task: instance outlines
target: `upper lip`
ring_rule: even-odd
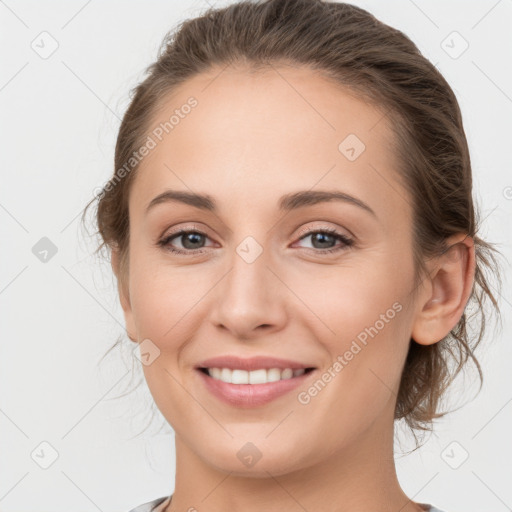
[[[266,369],[277,368],[282,369],[289,368],[293,369],[310,368],[314,368],[314,366],[308,364],[304,364],[296,361],[266,356],[256,356],[248,358],[243,358],[231,355],[225,355],[212,358],[206,360],[197,365],[197,368],[219,368],[240,369],[248,371],[259,369]]]

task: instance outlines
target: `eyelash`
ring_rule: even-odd
[[[320,233],[332,235],[345,245],[327,249],[308,249],[320,254],[328,254],[337,252],[348,249],[354,245],[354,240],[351,239],[332,228],[324,228],[322,229],[318,229],[308,230],[300,236],[299,240],[302,240],[308,236]],[[165,237],[157,242],[157,245],[175,254],[184,255],[195,255],[204,253],[208,251],[202,249],[190,250],[185,250],[173,248],[168,245],[173,239],[186,234],[195,234],[204,236],[208,238],[206,234],[200,231],[194,230],[186,230],[182,229]]]

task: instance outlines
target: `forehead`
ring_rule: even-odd
[[[359,197],[383,215],[391,217],[406,207],[405,192],[397,182],[395,153],[391,150],[393,136],[383,109],[379,109],[313,70],[305,68],[275,67],[256,72],[228,67],[213,69],[190,79],[161,100],[152,117],[148,133],[156,145],[140,164],[130,200],[130,207],[142,212],[152,198],[167,188],[207,193],[215,196],[226,214],[239,203],[247,206],[263,201],[270,206],[283,194],[306,189],[339,189]]]

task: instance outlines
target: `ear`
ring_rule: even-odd
[[[137,339],[135,335],[136,331],[130,300],[128,282],[128,275],[123,276],[121,272],[120,263],[120,254],[118,249],[112,248],[111,261],[112,269],[116,277],[117,281],[118,292],[120,303],[124,313],[127,335],[132,342],[137,342]],[[124,278],[125,282],[122,282]]]
[[[418,295],[419,299],[418,308],[411,335],[414,341],[423,345],[431,345],[443,339],[458,323],[463,313],[473,287],[475,268],[475,258],[474,241],[470,236],[460,233],[451,237],[447,240],[449,249],[439,257],[435,259],[430,271],[430,276],[426,278],[422,293]]]

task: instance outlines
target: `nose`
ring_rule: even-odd
[[[271,268],[272,264],[265,251],[252,262],[245,259],[235,252],[231,260],[232,264],[230,270],[215,288],[216,292],[213,298],[213,305],[211,319],[217,329],[223,329],[229,331],[234,338],[241,340],[250,340],[279,331],[285,326],[287,318],[286,300],[290,293],[279,277],[275,268]]]

